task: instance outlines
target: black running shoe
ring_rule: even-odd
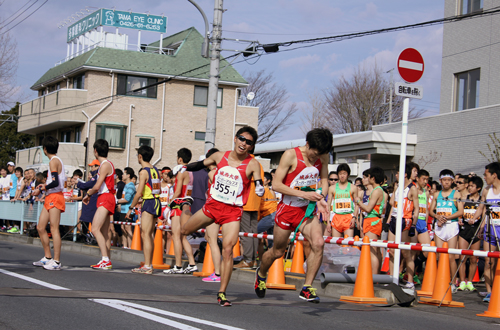
[[[169,206],[171,210],[176,209],[174,208],[181,209],[181,205],[183,201],[181,198],[177,198],[173,200],[172,200]]]
[[[310,286],[304,286],[301,291],[298,297],[309,302],[315,303],[319,303],[320,302],[320,298],[316,295],[316,290],[318,289],[313,288]]]
[[[255,278],[256,276],[255,285],[255,291],[258,297],[260,298],[264,298],[266,293],[266,278],[261,277],[259,274],[260,267],[256,269]]]
[[[217,300],[220,306],[223,307],[228,307],[232,305],[230,301],[226,299],[226,296],[225,292],[219,292],[217,295]]]
[[[188,196],[185,197],[181,199],[180,209],[182,210],[183,206],[186,205],[190,206],[192,205],[194,201],[192,197]]]

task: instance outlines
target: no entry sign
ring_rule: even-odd
[[[397,63],[398,71],[403,80],[409,83],[414,83],[418,81],[422,76],[424,72],[424,61],[422,55],[416,50],[412,48],[408,48],[403,50],[399,56]]]

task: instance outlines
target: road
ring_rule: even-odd
[[[114,262],[112,271],[99,271],[90,269],[89,265],[97,261],[95,257],[62,251],[63,271],[47,271],[30,264],[42,256],[42,249],[36,246],[0,241],[0,329],[143,329],[299,329],[389,329],[496,329],[500,324],[500,320],[476,317],[475,313],[487,310],[487,305],[483,303],[473,293],[454,295],[466,300],[466,309],[437,308],[433,306],[421,305],[412,308],[392,307],[388,308],[342,303],[334,298],[323,297],[320,304],[307,303],[298,298],[298,291],[281,291],[269,290],[265,299],[258,299],[254,293],[252,284],[234,281],[229,284],[228,297],[233,303],[232,307],[221,308],[216,302],[218,283],[204,283],[198,278],[187,275],[165,275],[160,272],[150,275],[133,274],[129,271],[134,265],[124,262]]]

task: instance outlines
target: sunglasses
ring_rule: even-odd
[[[334,181],[338,181],[338,179],[336,178],[330,178],[327,180]]]
[[[464,182],[462,181],[457,181],[456,184],[464,184]]]
[[[245,143],[250,146],[254,144],[254,141],[252,140],[246,139],[244,136],[240,135],[236,137],[242,142],[246,142]]]

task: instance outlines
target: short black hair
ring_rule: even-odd
[[[480,177],[476,176],[473,176],[469,181],[469,183],[471,183],[475,185],[479,190],[483,190],[482,189],[484,185],[483,181]]]
[[[320,155],[324,154],[329,153],[332,148],[333,144],[333,136],[330,130],[323,128],[315,128],[307,133],[306,137],[306,141],[311,149],[316,149]]]
[[[337,168],[337,173],[340,173],[342,171],[346,171],[349,177],[350,175],[350,168],[348,164],[346,163],[341,163]]]
[[[243,133],[247,133],[251,135],[254,142],[253,146],[254,144],[254,147],[258,139],[258,134],[256,130],[253,127],[249,126],[244,126],[237,131],[235,136],[237,137],[241,135]]]
[[[121,181],[122,181],[123,173],[124,172],[120,169],[115,169],[115,173],[117,178]]]
[[[23,173],[23,169],[20,167],[16,167],[14,171],[15,172],[21,172],[21,175]]]
[[[442,177],[440,176],[449,175],[453,177],[455,176],[452,170],[448,169],[443,169],[445,170],[440,171],[439,175],[440,179]]]
[[[500,162],[493,162],[485,166],[485,168],[491,175],[495,174],[497,175],[497,179],[500,179]]]
[[[367,177],[369,176],[371,172],[371,168],[366,169],[365,171],[363,171],[362,175]]]
[[[469,177],[466,175],[459,174],[459,179],[463,179],[464,181],[464,183],[468,183],[469,181]]]
[[[329,176],[333,174],[338,175],[338,172],[336,171],[331,171],[328,173],[328,177]]]
[[[378,167],[373,167],[369,169],[369,176],[374,178],[376,183],[378,184],[382,184],[384,181],[384,171],[382,168]]]
[[[411,176],[413,168],[417,168],[417,171],[421,170],[420,169],[419,165],[413,162],[410,162],[406,164],[405,169],[406,178],[409,179],[411,179]]]
[[[137,180],[138,179],[136,175],[134,174],[135,175],[131,176],[131,180],[135,178]]]
[[[207,158],[208,158],[215,153],[219,151],[219,149],[215,148],[210,148],[212,149],[208,150],[205,156]]]
[[[419,178],[423,176],[427,176],[428,177],[430,176],[429,172],[424,169],[420,169],[418,172],[418,173],[417,177]]]
[[[48,174],[48,170],[43,171],[42,173],[45,179],[46,177],[47,179]]]
[[[167,166],[166,166],[162,168],[162,171],[169,170],[167,171],[171,171],[171,168]]]
[[[50,154],[57,154],[58,150],[59,144],[58,140],[54,137],[52,136],[47,136],[43,138],[42,143],[42,147],[46,149],[46,151]]]
[[[434,185],[436,186],[436,190],[439,191],[443,190],[442,189],[442,188],[439,182],[437,181],[433,181],[430,183],[431,189],[433,184]]]
[[[83,177],[83,173],[80,169],[76,169],[73,173],[73,176],[75,176],[75,175],[81,178]]]
[[[360,177],[358,177],[354,180],[355,184],[358,182],[361,184],[362,184],[362,178]]]
[[[189,163],[192,157],[192,154],[190,150],[186,148],[182,148],[178,150],[177,154],[177,158],[181,158],[184,163]]]
[[[95,149],[98,155],[98,156],[106,158],[108,156],[109,148],[109,142],[104,139],[99,139],[95,141],[93,145],[94,151]]]
[[[43,173],[42,172],[38,172],[36,175],[36,179],[39,181],[42,181],[45,177]]]
[[[276,169],[273,169],[269,172],[272,174],[274,174],[276,171]]]
[[[267,172],[264,172],[264,177],[268,180],[272,182],[272,177],[271,173]]]
[[[142,156],[143,161],[148,162],[150,162],[154,154],[154,150],[152,147],[145,145],[141,145],[138,150],[138,154]]]
[[[135,177],[135,171],[130,167],[125,167],[124,170],[127,175],[129,175],[129,176],[131,179],[134,175]]]

